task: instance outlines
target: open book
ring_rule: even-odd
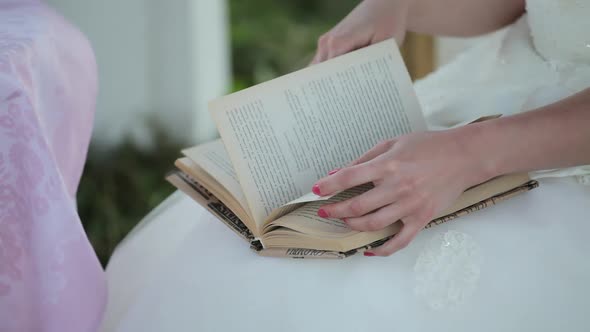
[[[347,164],[382,140],[412,132],[426,130],[426,125],[408,73],[394,40],[388,40],[229,95],[211,102],[209,107],[222,139],[183,150],[183,157],[175,162],[177,169],[168,175],[167,180],[204,206],[249,243],[261,255],[301,258],[342,258],[379,245],[396,234],[400,227],[399,221],[380,231],[370,232],[353,231],[338,219],[326,219],[316,216],[320,205],[349,198],[371,189],[370,183],[327,197],[318,197],[310,192],[312,185],[329,171]],[[496,178],[469,189],[461,195],[452,207],[433,220],[427,227],[470,213],[537,186],[526,174],[514,174]]]

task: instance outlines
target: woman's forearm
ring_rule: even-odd
[[[408,2],[408,11],[406,24],[409,31],[436,35],[459,36],[473,36],[487,33],[498,29],[515,21],[525,11],[525,0],[402,0]]]
[[[483,179],[503,174],[526,171],[530,171],[559,168],[590,164],[590,88],[556,103],[525,113],[471,125],[459,129],[459,134],[467,152],[481,160],[484,172]]]

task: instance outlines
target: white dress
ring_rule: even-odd
[[[539,188],[485,210],[421,232],[408,248],[388,258],[351,257],[345,260],[291,260],[260,257],[250,251],[247,245],[207,212],[180,193],[176,193],[144,219],[118,247],[108,266],[109,300],[103,331],[496,331],[590,331],[590,261],[586,258],[590,251],[590,186],[581,185],[575,177],[555,178],[575,174],[582,181],[589,172],[587,166],[534,174],[555,177],[542,180]],[[445,67],[415,86],[432,128],[452,126],[486,114],[511,114],[559,99],[590,86],[590,2],[577,0],[528,0],[528,14],[507,29],[492,35]]]

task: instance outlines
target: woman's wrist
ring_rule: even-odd
[[[490,151],[494,143],[493,134],[489,135],[495,131],[489,126],[491,123],[480,123],[472,124],[457,128],[451,130],[460,151],[462,162],[465,166],[463,170],[464,174],[464,178],[467,186],[472,186],[486,181],[502,174],[498,159],[494,157]]]
[[[590,164],[590,94],[590,88],[560,101],[540,108],[517,114],[466,126],[461,131],[467,139],[465,144],[468,151],[477,156],[487,176],[496,176],[504,174],[568,167]]]
[[[386,18],[389,22],[397,22],[393,24],[399,29],[401,27],[396,24],[400,24],[403,31],[401,31],[401,35],[405,37],[408,25],[408,18],[410,13],[410,9],[415,0],[364,0],[364,3],[368,5],[372,10],[382,14],[382,18]],[[399,31],[383,31],[381,32],[389,34],[393,32],[393,37],[395,37],[401,45],[404,38],[398,38]],[[373,23],[377,25],[377,22]]]

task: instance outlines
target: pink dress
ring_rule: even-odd
[[[106,287],[104,273],[85,234],[77,212],[75,196],[85,159],[91,133],[97,88],[96,64],[91,47],[82,34],[42,2],[27,0],[0,0],[0,332],[17,331],[95,331],[99,328],[106,300]]]

